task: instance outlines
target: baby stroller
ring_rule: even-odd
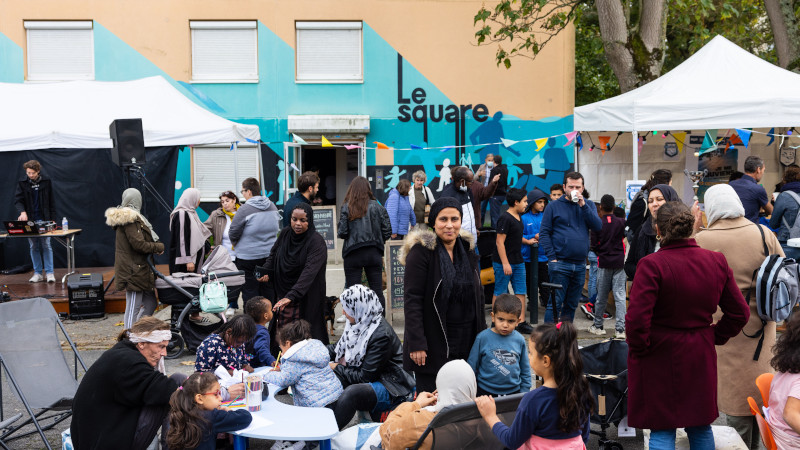
[[[218,279],[226,285],[229,302],[237,301],[245,281],[244,272],[237,270],[226,249],[218,245],[209,255],[201,269],[201,273],[174,273],[168,276],[161,274],[148,259],[148,262],[157,278],[155,284],[160,302],[172,306],[171,321],[172,339],[167,349],[167,359],[173,359],[178,357],[183,353],[185,348],[194,351],[206,337],[219,327],[219,323],[215,322],[207,325],[199,324],[189,320],[189,313],[200,312],[199,291],[202,284],[208,282],[210,274],[214,274],[214,279]],[[225,322],[225,316],[221,312],[220,319]]]
[[[616,427],[627,413],[627,363],[628,345],[624,340],[616,339],[609,339],[580,349],[584,365],[584,372],[589,383],[592,394],[597,399],[597,408],[591,416],[591,421],[600,425],[600,431],[590,431],[599,436],[599,450],[623,450],[622,444],[607,438],[606,430],[612,422]]]

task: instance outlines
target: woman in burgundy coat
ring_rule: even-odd
[[[659,208],[655,230],[661,241],[661,250],[645,257],[639,262],[630,294],[630,305],[626,314],[627,341],[629,345],[628,366],[629,393],[628,404],[629,424],[634,427],[651,429],[649,449],[675,449],[675,428],[686,428],[692,450],[715,448],[710,425],[718,416],[717,403],[717,374],[715,345],[722,345],[739,333],[749,318],[750,312],[723,254],[699,248],[691,237],[695,218],[688,207],[679,202],[670,202]],[[712,317],[719,307],[724,314],[715,325]]]

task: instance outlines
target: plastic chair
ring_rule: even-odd
[[[411,449],[419,449],[429,434],[433,435],[432,449],[492,450],[497,449],[504,449],[505,447],[495,436],[481,416],[474,402],[448,406],[438,412],[415,444]],[[519,405],[524,393],[495,398],[497,414],[502,421],[508,425],[512,423]]]
[[[774,374],[770,373],[765,373],[760,375],[756,378],[755,383],[759,390],[761,395],[764,407],[769,407],[769,396],[772,379],[773,381]]]
[[[47,449],[51,449],[44,432],[71,416],[72,401],[78,386],[78,361],[86,372],[86,366],[49,301],[43,298],[24,299],[0,304],[0,371],[5,370],[8,381],[30,417],[18,425],[0,431],[0,441],[17,439],[38,432]],[[61,347],[61,341],[55,329],[59,326],[74,355],[74,375]],[[19,430],[32,423],[37,430],[16,434]],[[0,393],[0,421],[3,421],[2,391]]]
[[[747,399],[751,412],[756,418],[757,423],[761,436],[762,442],[767,450],[777,450],[777,446],[769,425],[763,417],[755,400],[753,397],[748,397]]]

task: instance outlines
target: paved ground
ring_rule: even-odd
[[[102,319],[64,322],[69,334],[78,347],[85,362],[90,366],[103,352],[114,344],[117,335],[121,330],[122,314],[111,314]],[[19,412],[24,412],[22,405],[12,393],[4,374],[2,389],[3,412],[6,418]],[[341,265],[328,265],[327,287],[328,295],[338,295],[344,283],[344,273]],[[167,373],[179,372],[189,374],[193,371],[194,354],[185,354],[181,358],[166,361]],[[583,314],[577,314],[575,324],[579,331],[579,343],[583,346],[601,341],[599,337],[589,334],[586,330],[591,323]],[[8,445],[13,449],[38,449],[45,448],[40,437],[36,435],[13,441]],[[46,433],[48,440],[54,448],[59,448],[61,444],[60,432],[69,426],[69,419],[56,426],[57,430],[52,430]],[[636,437],[619,439],[626,449],[643,449],[643,438],[639,430]],[[271,443],[266,441],[257,442],[253,441],[250,448],[255,450],[268,449]],[[169,308],[155,313],[159,318],[168,319]],[[597,437],[593,436],[587,448],[597,448]],[[336,323],[336,337],[340,336],[344,324]],[[608,432],[608,436],[616,438],[616,430],[612,425]],[[613,321],[608,321],[605,326],[613,331]],[[545,312],[540,308],[540,322]],[[402,339],[402,328],[396,330]],[[599,430],[599,426],[593,425],[593,429]],[[332,337],[332,342],[337,338]]]

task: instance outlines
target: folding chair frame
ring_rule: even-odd
[[[13,374],[9,369],[6,362],[0,354],[0,379],[4,368],[7,377],[23,404],[30,417],[22,423],[12,427],[0,434],[0,443],[4,440],[9,441],[18,439],[38,432],[48,450],[53,450],[44,433],[72,415],[71,403],[72,399],[68,399],[70,403],[67,405],[63,403],[64,399],[46,408],[35,414],[29,405]],[[78,380],[78,362],[79,362],[85,374],[87,367],[75,345],[69,336],[61,320],[56,315],[56,322],[59,326],[69,345],[73,352],[74,358],[74,369],[75,379]],[[9,437],[17,431],[31,423],[35,426],[36,430]],[[3,421],[4,413],[4,409],[2,401],[2,382],[0,382],[0,421]],[[67,411],[57,412],[51,415],[42,416],[51,411],[58,411],[66,407],[68,407]],[[50,420],[54,421],[44,427],[40,425],[40,421]]]

